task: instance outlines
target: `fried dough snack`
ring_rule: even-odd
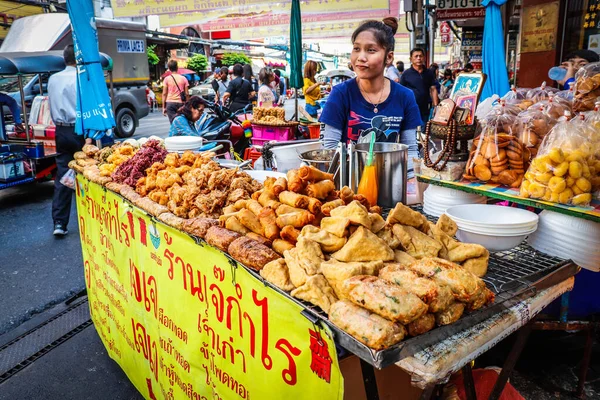
[[[333,181],[329,180],[324,180],[311,184],[307,185],[306,190],[307,195],[319,199],[326,199],[329,195],[329,194],[335,190],[335,185]]]
[[[439,312],[435,314],[436,323],[440,326],[447,325],[457,321],[462,316],[465,309],[465,304],[458,302],[454,302],[448,306],[444,311]]]
[[[419,277],[415,272],[406,269],[401,265],[393,263],[388,263],[379,273],[379,278],[394,284],[405,290],[418,296],[424,303],[429,304],[437,298],[438,294],[438,285],[430,279]]]
[[[324,215],[329,216],[331,215],[331,211],[334,209],[345,205],[344,201],[340,199],[335,199],[337,200],[330,201],[323,204],[321,208],[321,211]]]
[[[272,243],[272,247],[274,251],[283,256],[283,255],[285,251],[293,249],[296,246],[290,242],[286,240],[280,239],[274,239]]]
[[[381,279],[371,276],[358,275],[346,280],[344,283],[343,291],[348,294],[349,300],[391,321],[400,323],[406,325],[419,318],[427,312],[428,306],[415,295]]]
[[[318,274],[309,277],[304,285],[292,290],[291,295],[299,299],[307,301],[318,306],[327,313],[329,313],[331,306],[338,301],[333,290],[323,275]]]
[[[440,251],[443,247],[441,243],[413,227],[411,226],[404,226],[396,223],[393,227],[393,233],[400,241],[403,248],[408,254],[417,259],[428,257],[437,257]]]
[[[410,336],[417,336],[425,333],[429,331],[435,327],[436,320],[434,314],[428,313],[407,325],[407,329]]]
[[[282,227],[280,234],[281,238],[295,245],[301,232],[297,229],[290,225],[289,225]]]
[[[341,249],[346,242],[346,237],[339,237],[328,232],[311,225],[307,225],[302,228],[300,236],[313,241],[319,243],[321,247],[324,252],[331,253]]]
[[[343,330],[347,332],[360,342],[375,350],[381,350],[391,346],[403,340],[406,334],[406,329],[401,325],[396,324],[377,315],[346,300],[341,300],[332,305],[329,312],[329,317],[330,321]]]
[[[253,232],[249,232],[244,236],[251,239],[256,241],[261,244],[266,245],[264,246],[270,247],[272,246],[272,242],[265,237],[261,235],[257,234]]]
[[[231,256],[245,265],[258,271],[262,269],[266,264],[281,257],[268,247],[258,242],[247,237],[239,237],[229,244],[228,251]]]
[[[321,220],[320,226],[322,230],[330,233],[341,238],[345,236],[347,228],[350,224],[350,219],[343,217],[326,217]]]
[[[307,184],[300,178],[298,174],[298,170],[292,169],[287,172],[287,186],[288,190],[294,192],[299,193],[303,192]]]
[[[353,261],[389,261],[394,259],[394,252],[385,242],[363,226],[359,226],[357,230],[352,234],[345,245],[339,250],[330,256],[340,261],[350,262]]]
[[[248,209],[244,209],[237,212],[237,217],[242,225],[251,231],[260,235],[264,235],[264,229],[258,217]]]
[[[275,213],[271,208],[265,207],[259,212],[258,217],[259,221],[262,226],[264,233],[265,237],[272,241],[280,237],[280,230],[276,223],[276,217]]]
[[[370,230],[372,226],[372,222],[369,216],[368,210],[361,203],[357,201],[352,201],[348,206],[342,206],[338,207],[331,210],[330,215],[333,217],[345,217],[350,219],[351,223],[355,225],[361,225]]]
[[[323,172],[320,170],[312,166],[302,166],[298,171],[298,177],[305,182],[314,182],[328,180],[332,181],[334,176],[333,174]]]
[[[279,201],[284,204],[292,207],[305,209],[308,208],[309,202],[309,198],[303,195],[289,191],[282,191],[279,195]]]
[[[284,259],[280,258],[267,263],[260,271],[260,274],[264,279],[283,290],[288,292],[294,289],[294,285],[292,284],[290,280],[288,268],[286,264]]]
[[[242,235],[246,235],[251,231],[243,225],[235,215],[230,215],[225,221],[224,227],[229,230],[236,232]],[[223,217],[220,217],[220,221],[221,219]]]
[[[206,234],[205,239],[209,244],[227,253],[229,247],[233,241],[241,237],[240,234],[218,226],[213,226],[208,229]]]
[[[382,261],[364,262],[353,262],[345,263],[332,259],[321,263],[320,267],[323,274],[333,289],[339,299],[347,298],[347,293],[343,292],[345,280],[358,275],[376,275],[384,265]]]
[[[389,224],[399,224],[409,226],[417,229],[422,232],[427,233],[429,226],[427,218],[423,215],[413,210],[406,206],[401,203],[397,203],[395,207],[389,214],[386,221]]]

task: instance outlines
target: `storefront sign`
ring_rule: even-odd
[[[542,52],[556,49],[559,6],[559,2],[553,2],[524,8],[523,12],[521,34],[521,53]]]
[[[119,196],[78,175],[76,188],[85,277],[92,319],[109,355],[120,365],[131,381],[146,399],[238,400],[243,399],[343,399],[343,382],[331,333],[322,326],[316,326],[300,314],[302,308],[264,284],[250,273],[216,249],[157,221]]]
[[[122,53],[145,53],[144,42],[145,41],[141,40],[121,39],[117,39],[117,52]]]
[[[485,10],[481,5],[481,0],[436,0],[436,17],[438,21],[447,20],[456,20],[478,18],[483,18],[485,15]]]
[[[461,47],[462,51],[481,50],[483,41],[483,31],[473,31],[463,30],[462,38],[461,43]]]
[[[450,27],[449,23],[443,21],[440,25],[440,33],[441,45],[445,47],[448,47],[452,45],[453,41],[453,34]]]
[[[182,18],[189,17],[194,21],[208,21],[216,19],[239,16],[252,13],[253,17],[268,13],[290,13],[292,0],[280,0],[276,1],[262,0],[134,0],[111,0],[114,17],[135,17],[151,15],[180,14]],[[364,10],[389,9],[389,0],[371,0],[367,2],[352,0],[335,0],[335,12],[351,12]],[[301,7],[303,13],[315,13],[332,11],[332,3],[320,1],[303,1]]]

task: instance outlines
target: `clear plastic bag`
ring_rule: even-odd
[[[573,108],[574,112],[590,111],[595,108],[595,104],[600,96],[600,63],[590,63],[577,71],[575,78]]]
[[[592,175],[587,161],[591,151],[581,118],[577,118],[571,121],[563,121],[557,124],[544,139],[539,149],[538,155],[531,163],[520,188],[520,196],[528,198],[539,199],[551,202],[581,206],[587,206],[592,200],[592,185],[591,181]]]
[[[60,180],[60,183],[69,188],[74,190],[75,188],[75,184],[76,174],[74,170],[73,169],[69,169],[63,176]]]
[[[564,115],[566,111],[571,112],[572,110],[572,102],[560,97],[551,94],[546,100],[543,100],[533,105],[528,109],[541,109],[545,113],[552,119],[557,120]]]
[[[592,191],[593,197],[600,200],[600,103],[596,103],[595,111],[585,113],[584,117],[585,123],[584,133],[587,138],[589,147],[589,152],[587,160],[591,175]]]
[[[523,126],[522,132],[519,137],[520,142],[524,145],[526,149],[524,157],[525,161],[528,162],[537,155],[539,147],[541,144],[544,138],[556,123],[555,119],[549,117],[547,113],[544,112],[543,106],[539,105],[537,108],[531,107],[525,111],[521,112],[518,116]]]
[[[558,89],[546,86],[546,82],[543,82],[540,87],[529,90],[526,95],[526,99],[527,99],[533,102],[533,104],[548,99],[549,96],[558,92]]]
[[[502,100],[500,108],[495,108],[482,122],[482,133],[474,139],[464,177],[471,180],[499,183],[511,187],[518,187],[521,183],[525,170],[527,151],[518,139],[522,132],[522,125],[518,117],[508,110],[506,105]]]

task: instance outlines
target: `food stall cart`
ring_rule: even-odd
[[[24,124],[30,128],[21,133],[8,133],[6,141],[0,141],[0,167],[8,172],[0,176],[0,189],[31,183],[46,179],[55,173],[56,169],[55,159],[56,153],[56,148],[54,136],[54,126],[48,126],[43,129],[38,129],[29,119],[28,109],[23,91],[24,83],[29,76],[39,75],[38,82],[42,82],[41,75],[59,72],[65,68],[64,60],[61,51],[50,51],[46,52],[20,52],[0,53],[0,69],[2,78],[15,80],[19,88]],[[103,68],[108,71],[110,83],[112,87],[112,60],[107,56],[102,54],[101,60]],[[40,96],[44,96],[45,86],[39,85]],[[3,132],[6,132],[5,122],[1,120]],[[29,167],[26,171],[24,166],[26,162]]]

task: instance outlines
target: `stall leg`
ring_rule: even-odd
[[[527,341],[529,335],[532,329],[532,324],[530,323],[521,328],[518,334],[517,339],[510,352],[504,364],[501,372],[497,380],[489,397],[489,400],[498,400],[500,397],[509,377],[513,370]]]
[[[582,360],[576,393],[576,397],[583,398],[585,397],[584,389],[585,381],[586,383],[587,374],[591,360],[591,356],[594,336],[595,336],[595,324],[590,324],[590,327],[587,329],[586,342],[584,350],[584,355]]]
[[[360,361],[362,374],[365,388],[366,396],[367,400],[379,400],[379,396],[378,391],[375,374],[373,366],[369,364],[361,359]]]
[[[462,368],[463,380],[466,396],[468,400],[477,400],[477,398],[474,381],[472,370],[471,363],[469,362]]]

